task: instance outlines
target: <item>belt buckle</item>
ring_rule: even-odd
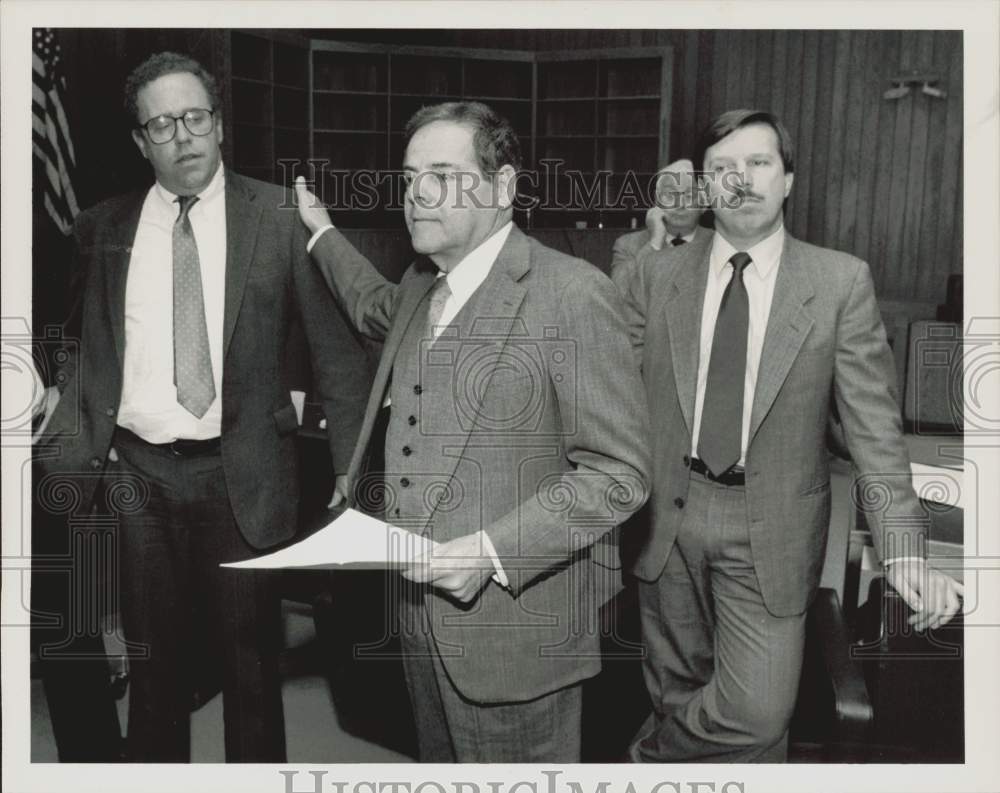
[[[182,457],[185,455],[179,449],[176,445],[179,439],[174,439],[176,440],[170,442],[169,447],[172,454],[177,457]]]

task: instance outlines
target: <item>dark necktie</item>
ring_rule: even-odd
[[[195,196],[179,196],[176,200],[180,206],[179,216],[175,222],[172,241],[173,254],[174,383],[177,388],[177,402],[198,419],[203,417],[216,397],[210,355],[199,258],[196,242],[188,215],[191,207],[199,199]]]
[[[750,254],[738,252],[730,258],[733,269],[732,277],[723,294],[716,320],[699,433],[698,456],[715,475],[721,475],[739,461],[742,442],[742,425],[749,317],[748,297],[742,273],[751,260]]]
[[[430,296],[428,312],[426,338],[434,340],[434,329],[440,322],[446,302],[450,298],[452,293],[447,281],[447,276],[439,276],[436,280],[430,291]]]
[[[670,244],[676,247],[685,244],[687,241],[682,236],[678,236],[671,239]]]

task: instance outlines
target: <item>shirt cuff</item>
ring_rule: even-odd
[[[318,229],[309,240],[306,247],[307,253],[310,253],[315,243],[324,232],[329,229],[334,228],[334,224],[326,224]]]
[[[901,557],[895,557],[882,561],[883,568],[887,568],[894,563],[911,561],[926,562],[926,558],[919,556],[905,556]]]
[[[491,577],[497,584],[506,589],[509,589],[509,581],[504,571],[495,548],[491,540],[484,530],[479,532],[481,538],[482,544],[490,558],[496,572]]]

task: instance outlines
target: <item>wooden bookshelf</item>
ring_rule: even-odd
[[[308,152],[310,129],[310,72],[308,40],[301,37],[253,31],[234,31],[229,35],[230,80],[229,84],[230,128],[232,137],[232,165],[236,171],[269,182],[289,184],[296,174],[306,172],[300,168],[281,167],[280,160],[304,160]]]
[[[231,149],[235,170],[270,181],[286,182],[299,172],[316,177],[324,200],[344,200],[347,183],[363,174],[401,169],[406,121],[423,106],[451,100],[470,99],[487,102],[510,121],[520,137],[525,167],[536,170],[535,182],[522,188],[548,205],[520,215],[517,222],[545,227],[624,227],[644,209],[633,202],[619,209],[607,206],[628,180],[646,190],[652,174],[668,161],[672,60],[670,48],[639,48],[554,52],[541,52],[366,44],[302,38],[275,31],[246,30],[230,33]],[[398,185],[383,175],[382,182],[362,185],[370,205],[354,212],[346,204],[332,210],[338,226],[375,228],[402,225]],[[591,193],[597,185],[601,207],[567,199]],[[325,163],[323,176],[306,167],[307,160]],[[294,170],[277,162],[284,158],[297,159],[303,164]],[[558,188],[564,207],[550,202]]]
[[[668,162],[669,118],[671,91],[672,55],[668,48],[635,48],[623,50],[604,50],[538,53],[536,57],[537,107],[536,151],[538,164],[562,159],[565,170],[581,172],[576,176],[568,174],[545,180],[546,190],[539,196],[548,208],[539,212],[535,223],[542,227],[566,227],[585,222],[589,228],[627,227],[634,217],[637,221],[652,197],[649,187],[651,175]],[[559,208],[576,178],[572,207]],[[640,199],[632,198],[639,187]]]

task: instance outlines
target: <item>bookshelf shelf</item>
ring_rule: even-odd
[[[228,87],[232,103],[225,121],[235,169],[254,176],[284,183],[305,169],[305,160],[323,161],[339,172],[367,172],[401,168],[405,123],[423,105],[462,99],[484,101],[510,120],[521,140],[524,167],[540,172],[529,191],[545,203],[564,172],[553,178],[550,161],[559,161],[562,171],[576,170],[588,181],[608,175],[612,185],[624,184],[630,171],[643,186],[668,159],[672,56],[670,48],[623,48],[604,50],[541,52],[380,45],[330,41],[262,30],[234,30],[228,34],[231,77]],[[540,207],[532,212],[532,222],[551,227],[573,227],[575,223],[628,222],[626,209],[611,206],[593,207],[582,205]],[[335,222],[348,226],[398,225],[401,213],[390,208],[335,214]],[[297,160],[303,165],[291,168],[277,160]]]

